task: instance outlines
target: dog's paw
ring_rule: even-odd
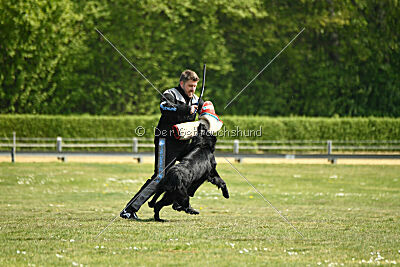
[[[229,198],[229,193],[227,187],[225,186],[226,187],[222,187],[222,192],[224,197],[227,199]]]
[[[192,215],[196,215],[200,213],[199,211],[190,207],[186,209],[185,212]]]
[[[172,206],[173,209],[177,211],[179,211],[179,212],[184,210],[184,208],[177,203],[175,201]]]

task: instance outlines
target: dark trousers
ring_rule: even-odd
[[[166,138],[156,137],[154,141],[155,147],[155,166],[154,173],[151,178],[146,181],[146,182],[140,189],[136,194],[127,204],[126,209],[137,212],[144,203],[155,193],[157,185],[161,179],[163,179],[167,171],[170,167],[174,165],[177,159],[183,156],[187,149],[189,145],[189,141],[181,141],[174,139],[170,138]]]

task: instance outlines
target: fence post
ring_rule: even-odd
[[[133,153],[136,153],[134,154],[138,153],[138,140],[135,136],[133,139],[133,145],[132,149]]]
[[[334,157],[330,157],[328,156],[332,154],[332,140],[328,140],[327,143],[327,147],[328,161],[332,163],[332,164],[336,164],[337,163],[337,159]]]
[[[234,140],[233,149],[233,153],[238,155],[239,153],[239,140],[237,139]],[[236,162],[240,163],[242,159],[240,158],[242,157],[235,157],[235,162]]]
[[[141,156],[137,155],[134,155],[138,153],[138,140],[135,136],[132,140],[132,149],[134,156],[133,158],[137,160],[138,163],[141,163],[142,161]]]
[[[57,153],[61,154],[60,153],[62,152],[62,137],[57,137],[56,141],[56,145]],[[57,158],[57,159],[62,161],[63,162],[67,162],[67,157],[64,155],[60,155]]]
[[[16,133],[14,130],[13,135],[13,146],[11,152],[11,162],[14,163],[15,163],[16,149]]]
[[[62,137],[57,137],[56,146],[57,152],[60,153],[62,152]]]
[[[233,149],[233,153],[235,154],[239,154],[239,140],[237,139],[234,140]]]
[[[327,154],[330,155],[331,155],[332,151],[332,142],[333,141],[329,140],[327,142]]]

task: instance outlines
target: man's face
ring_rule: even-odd
[[[195,92],[197,85],[198,81],[195,81],[189,80],[184,83],[183,81],[180,81],[180,84],[181,86],[184,90],[188,97],[192,98]]]

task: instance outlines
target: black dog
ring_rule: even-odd
[[[174,210],[183,211],[190,214],[198,214],[199,212],[191,208],[189,201],[189,196],[193,196],[196,190],[207,180],[221,189],[224,197],[229,198],[228,190],[225,183],[216,170],[217,163],[213,154],[217,138],[210,134],[205,128],[203,124],[199,125],[197,134],[192,140],[188,154],[181,159],[179,163],[173,166],[167,171],[166,175],[157,186],[157,190],[153,199],[149,202],[149,206],[154,208],[154,219],[157,221],[163,221],[159,216],[160,210],[165,206],[173,204]],[[159,196],[165,192],[162,199],[156,203]]]

